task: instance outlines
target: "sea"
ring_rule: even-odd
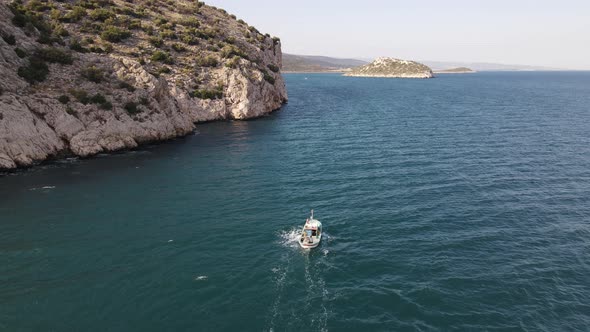
[[[88,159],[70,158],[0,175],[0,331],[549,331],[590,331],[590,72],[484,72],[472,74],[442,75],[426,80],[343,77],[337,74],[285,74],[290,101],[281,110],[260,119],[199,124],[194,134],[168,142]],[[324,226],[324,237],[318,249],[302,250],[296,240],[311,209]]]

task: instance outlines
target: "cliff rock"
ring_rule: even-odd
[[[280,72],[282,57],[280,39],[263,34],[225,11],[196,1],[144,1],[100,0],[48,1],[32,0],[0,3],[0,132],[0,170],[28,166],[47,159],[68,155],[87,157],[98,153],[136,147],[144,143],[169,139],[190,133],[198,122],[229,119],[242,120],[262,116],[280,108],[287,99],[285,84]]]

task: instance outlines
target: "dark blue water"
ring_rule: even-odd
[[[0,177],[0,331],[443,331],[456,330],[523,331],[575,331],[590,330],[590,73],[482,73],[470,75],[447,75],[431,80],[409,80],[346,78],[335,75],[286,75],[291,102],[278,113],[255,121],[201,124],[196,135],[129,153],[60,162]],[[295,238],[311,207],[324,225],[327,236],[319,248],[308,253],[296,247]]]

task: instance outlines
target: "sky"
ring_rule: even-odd
[[[276,1],[272,0],[204,0],[208,4],[223,8],[262,31],[281,38],[284,53],[368,59],[385,56],[416,60],[467,62],[483,62],[540,66],[556,68],[590,70],[590,0],[494,0],[387,0],[321,0]]]

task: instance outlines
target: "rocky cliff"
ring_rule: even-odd
[[[280,39],[264,34],[221,9],[209,6],[197,1],[181,0],[79,0],[45,1],[37,0],[8,2],[3,0],[0,4],[0,121],[0,169],[10,169],[65,155],[89,156],[102,152],[136,147],[144,143],[169,139],[190,133],[198,122],[227,119],[247,119],[261,116],[279,108],[288,98],[280,71],[282,59]]]
[[[378,58],[374,61],[366,65],[358,67],[347,73],[343,76],[364,77],[376,77],[399,78],[432,78],[433,74],[432,69],[423,64],[412,61],[389,58]]]

